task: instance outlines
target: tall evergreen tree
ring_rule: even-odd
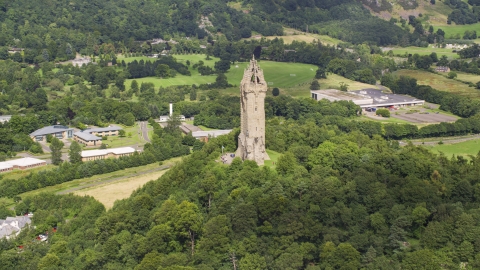
[[[81,156],[81,152],[82,150],[80,145],[78,142],[74,141],[70,146],[69,151],[69,159],[71,163],[79,163],[82,161]]]
[[[58,165],[62,162],[61,155],[62,157],[61,149],[63,148],[64,144],[64,143],[57,138],[53,137],[50,146],[51,154],[51,158],[52,164],[57,165]]]

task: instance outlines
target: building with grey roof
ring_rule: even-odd
[[[61,125],[52,125],[54,126],[50,126],[44,127],[33,132],[30,135],[31,139],[37,141],[46,141],[46,137],[47,135],[51,135],[59,139],[63,139],[72,138],[73,136],[73,128],[71,128]]]
[[[310,91],[312,99],[319,100],[326,99],[332,101],[337,101],[342,100],[351,101],[358,105],[362,108],[378,108],[382,107],[386,108],[391,107],[398,107],[418,105],[424,105],[425,101],[421,100],[411,97],[403,95],[384,93],[380,90],[374,89],[366,89],[354,91],[344,92],[338,90],[332,89],[326,90],[314,90]]]
[[[4,238],[9,239],[18,235],[23,228],[28,225],[32,223],[31,222],[30,216],[19,216],[15,217],[8,217],[4,220],[0,220],[0,239],[6,237]]]
[[[119,136],[119,131],[123,129],[122,128],[117,126],[108,126],[110,127],[96,128],[92,128],[77,132],[74,133],[74,140],[86,146],[98,146],[102,144],[102,136]]]

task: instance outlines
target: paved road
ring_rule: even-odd
[[[148,142],[151,142],[148,135],[148,123],[144,121],[142,122],[138,122],[140,130],[140,131],[142,134],[143,139]]]

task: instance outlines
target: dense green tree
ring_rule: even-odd
[[[64,143],[55,137],[53,137],[51,143],[50,142],[51,158],[52,164],[57,165],[59,165],[62,161],[62,154],[61,149],[63,148],[64,144]]]
[[[70,146],[69,151],[69,161],[72,163],[78,163],[82,161],[81,152],[82,151],[81,147],[79,143],[75,141],[73,141]]]

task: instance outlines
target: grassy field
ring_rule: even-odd
[[[328,76],[327,74],[327,79],[322,79],[318,80],[320,84],[321,89],[339,89],[340,87],[340,83],[342,82],[347,84],[348,85],[348,89],[349,91],[354,90],[359,90],[367,88],[370,88],[379,89],[377,86],[359,82],[350,80],[344,77],[334,74],[329,74]],[[309,86],[308,84],[307,89]]]
[[[453,23],[450,25],[444,25],[434,26],[434,30],[437,31],[439,28],[445,31],[445,39],[456,38],[453,36],[460,35],[460,38],[462,38],[466,30],[472,30],[477,31],[477,34],[480,27],[480,23],[464,25],[457,25]]]
[[[274,162],[275,163],[276,163],[278,159],[282,154],[274,151],[273,150],[269,150],[267,149],[266,151],[268,154],[270,158],[270,160],[265,160],[265,161],[264,165],[269,167],[271,168],[275,168]]]
[[[403,75],[412,77],[417,79],[419,85],[429,85],[434,88],[438,90],[443,91],[454,93],[464,96],[477,99],[480,98],[480,91],[476,90],[476,89],[458,81],[452,80],[440,75],[424,71],[416,70],[400,70],[393,73],[399,76]]]
[[[67,191],[71,189],[79,189],[91,187],[93,185],[103,185],[105,181],[107,181],[121,177],[125,177],[134,176],[138,174],[146,173],[150,173],[151,170],[159,169],[159,163],[154,163],[148,165],[126,169],[110,173],[93,176],[89,178],[79,179],[67,182],[60,184],[39,189],[20,194],[21,197],[29,196],[38,194],[42,192],[54,192],[54,193]],[[181,161],[181,158],[174,158],[163,162],[164,165],[172,165],[177,162]]]
[[[444,143],[446,144],[440,144],[433,146],[423,146],[426,148],[436,153],[443,152],[447,157],[451,157],[453,155],[460,155],[464,156],[473,155],[477,155],[480,150],[480,140],[469,140],[471,141],[467,141],[453,144]]]
[[[133,176],[116,182],[108,183],[104,185],[99,185],[92,188],[85,189],[78,191],[74,192],[74,194],[82,196],[91,196],[93,197],[103,204],[104,204],[107,210],[113,207],[115,201],[130,197],[131,193],[137,189],[141,187],[146,183],[150,181],[155,180],[162,176],[167,170],[162,170],[137,176]]]
[[[452,52],[452,49],[439,48],[423,47],[417,47],[411,46],[409,47],[402,48],[400,47],[396,47],[392,49],[392,50],[395,56],[396,55],[401,54],[399,55],[410,54],[429,55],[433,52],[437,53],[438,57],[442,57],[440,56],[445,55],[450,59],[454,59],[459,58],[459,56],[456,52]]]
[[[476,83],[480,81],[480,75],[471,74],[467,73],[460,72],[456,72],[457,74],[457,79],[468,82]]]
[[[108,144],[108,147],[111,148],[127,146],[138,145],[146,143],[146,142],[142,137],[139,127],[137,123],[132,127],[128,127],[121,125],[117,125],[123,127],[127,135],[124,137],[114,136],[110,136],[105,140],[102,141],[103,144]]]
[[[311,81],[315,74],[317,67],[313,65],[297,63],[290,63],[267,61],[258,61],[260,67],[264,70],[265,78],[270,87],[295,87]],[[196,69],[190,68],[191,76],[187,76],[179,74],[174,78],[163,79],[152,77],[136,79],[139,84],[143,82],[151,82],[157,87],[163,87],[175,85],[185,85],[214,83],[217,75],[201,76]],[[244,69],[250,64],[247,62],[238,62],[234,66],[232,64],[230,69],[226,74],[228,81],[233,85],[238,85],[243,77]],[[205,59],[205,55],[174,55],[178,62],[183,62],[190,61],[192,65],[200,60],[204,61],[206,65],[213,66],[217,58],[207,61]],[[126,58],[130,61],[142,59],[148,59],[145,57]],[[128,79],[125,83],[127,89],[130,87],[132,79]]]
[[[295,29],[289,28],[284,28],[284,36],[265,36],[265,38],[271,40],[276,38],[283,39],[285,44],[290,44],[294,41],[303,41],[307,43],[311,43],[315,40],[319,40],[322,44],[329,45],[336,45],[343,41],[326,35],[321,35],[310,33],[303,32]],[[261,39],[260,35],[245,39],[247,40],[256,39]]]

